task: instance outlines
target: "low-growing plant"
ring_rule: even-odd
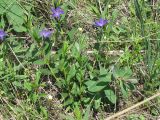
[[[52,99],[58,99],[62,105],[66,113],[70,111],[72,115],[61,115],[67,119],[88,120],[94,116],[100,110],[107,112],[114,112],[121,110],[120,103],[124,101],[125,105],[128,101],[134,102],[128,98],[134,98],[135,91],[144,95],[142,99],[158,91],[160,86],[159,77],[159,68],[160,64],[159,55],[159,31],[158,16],[153,15],[152,12],[157,14],[159,9],[157,6],[157,11],[151,9],[149,2],[136,0],[132,1],[126,1],[125,5],[123,1],[110,0],[94,1],[82,1],[86,5],[83,10],[81,3],[77,0],[64,1],[60,0],[45,1],[29,0],[23,1],[11,0],[2,0],[0,3],[0,31],[0,39],[1,43],[0,48],[0,99],[0,113],[4,109],[8,111],[3,115],[5,119],[49,119],[52,105]],[[159,116],[159,108],[151,106],[151,115]],[[136,119],[136,116],[131,116],[127,119]],[[137,87],[142,84],[143,89]],[[48,93],[55,93],[54,97]],[[137,119],[144,119],[142,115]]]

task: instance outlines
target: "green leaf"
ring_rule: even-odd
[[[76,75],[76,72],[75,65],[73,65],[70,70],[67,76],[67,81],[70,82],[72,78]]]
[[[75,34],[77,30],[77,28],[72,28],[72,30],[67,33],[71,41],[72,40],[73,40]]]
[[[145,33],[144,29],[145,29],[143,17],[141,12],[140,7],[138,0],[134,0],[135,11],[136,15],[140,22],[141,26],[141,33],[143,38],[144,36],[144,31]]]
[[[76,103],[76,106],[74,108],[74,115],[75,115],[77,120],[82,120],[82,113],[78,105]]]
[[[88,105],[85,111],[83,118],[83,120],[89,120],[89,119],[90,113],[89,115],[90,111],[90,105]]]
[[[116,96],[112,90],[110,89],[108,90],[106,90],[104,91],[106,96],[110,102],[112,102],[114,105],[116,102]]]
[[[98,80],[99,78],[99,83],[100,81],[106,83],[107,82],[111,82],[111,74],[106,74],[108,75],[103,75],[99,76]]]
[[[104,84],[99,84],[102,82],[99,82],[90,80],[85,83],[86,84],[89,91],[92,92],[98,92],[105,88],[107,86]]]
[[[94,105],[95,109],[98,109],[100,106],[101,102],[101,98],[97,98],[99,99],[94,100]]]
[[[47,118],[48,118],[48,113],[45,107],[40,106],[41,113]]]
[[[0,10],[1,11],[0,14],[4,14],[4,12],[6,12],[10,3],[12,3],[11,5],[15,2],[15,0],[0,0]],[[13,2],[13,3],[12,3]]]
[[[16,81],[15,82],[14,80],[13,85],[18,87],[22,87],[22,84],[20,82]]]
[[[105,68],[101,67],[100,70],[100,75],[98,79],[100,80],[98,81],[105,82],[111,82],[111,73],[108,72]],[[105,83],[104,82],[104,84],[105,84]]]
[[[51,71],[47,69],[39,69],[40,72],[44,75],[51,75]]]
[[[65,120],[75,120],[72,116],[63,114],[59,115]]]
[[[34,93],[31,95],[31,99],[35,102],[38,100],[39,96],[38,94]]]
[[[106,75],[108,72],[104,67],[100,67],[100,75]]]
[[[0,27],[3,28],[5,27],[5,21],[2,15],[0,18],[1,19],[0,22]]]
[[[9,23],[12,25],[13,25],[14,30],[18,32],[25,32],[26,30],[24,26],[21,25],[25,22],[25,19],[26,17],[24,13],[27,12],[21,7],[20,2],[19,4],[17,0],[0,0],[0,12],[1,10],[0,14],[4,15],[3,14],[5,13]]]
[[[90,80],[86,80],[88,81],[84,83],[88,86],[86,87],[90,87],[97,83],[96,81]]]
[[[24,88],[28,90],[29,91],[33,90],[32,89],[32,84],[28,82],[24,82]]]
[[[21,9],[21,8],[17,3],[16,5],[16,1],[11,7],[9,11],[11,12],[7,12],[7,15],[9,22],[15,25],[20,24],[18,25],[22,25],[24,22],[24,20],[22,16],[23,16],[23,9]]]
[[[128,92],[126,87],[122,80],[120,80],[120,86],[123,97],[126,98],[128,97]]]
[[[66,100],[65,100],[63,105],[66,106],[72,104],[74,102],[73,98],[69,97],[71,98],[69,98]]]
[[[64,99],[68,97],[70,95],[67,93],[61,93],[62,98]]]
[[[27,29],[25,27],[21,26],[13,26],[13,29],[18,32],[27,32]]]
[[[36,73],[34,84],[35,82],[35,84],[37,88],[41,77],[41,73],[42,72],[38,71]]]
[[[73,83],[73,86],[71,92],[72,94],[76,95],[80,94],[80,90],[78,85],[75,83]]]
[[[76,41],[75,46],[77,50],[77,52],[80,52],[80,47],[79,42],[78,44]]]
[[[40,59],[35,61],[34,60],[33,64],[40,65],[44,65],[45,63],[45,61]]]
[[[22,79],[26,79],[28,77],[25,75],[15,75],[15,78],[21,80]]]
[[[91,11],[97,15],[101,14],[100,13],[99,11],[95,6],[91,5],[90,4],[89,8]]]
[[[114,76],[117,78],[127,79],[131,77],[132,73],[131,69],[129,67],[125,67],[120,69],[116,68],[116,70],[114,72]]]

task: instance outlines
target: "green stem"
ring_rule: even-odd
[[[52,69],[48,63],[47,65],[51,72],[56,81],[58,81],[58,79],[55,75]]]

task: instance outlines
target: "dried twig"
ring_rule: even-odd
[[[23,67],[25,69],[24,65],[22,64],[17,56],[13,50],[9,43],[8,44],[8,45],[11,51],[15,57],[17,61],[18,61],[22,68]]]
[[[114,50],[110,51],[103,51],[101,52],[107,55],[111,55],[114,56],[121,55],[125,53],[125,51],[121,50]],[[91,54],[96,53],[96,52],[92,50],[88,50],[87,49],[86,54]],[[56,54],[58,52],[56,51],[52,51],[52,54]],[[146,51],[142,50],[141,49],[140,53],[144,53]],[[70,51],[69,52],[70,54]],[[130,52],[131,52],[131,51],[130,50]]]
[[[122,115],[137,107],[141,106],[141,105],[154,99],[155,99],[155,98],[160,96],[160,92],[159,92],[154,95],[136,104],[128,108],[113,115],[105,119],[106,120],[111,120],[117,118],[117,117]]]

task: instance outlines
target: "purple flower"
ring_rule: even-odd
[[[99,27],[102,27],[108,23],[108,20],[106,20],[102,18],[101,18],[97,21],[95,21],[95,25]]]
[[[3,31],[5,30],[0,29],[0,40],[3,40],[6,35],[7,37],[7,34]]]
[[[59,7],[55,8],[51,8],[52,12],[52,17],[57,18],[59,19],[61,14],[64,14],[64,11]]]
[[[40,36],[45,38],[49,38],[52,34],[53,33],[53,29],[52,31],[50,30],[44,29],[40,32]]]

